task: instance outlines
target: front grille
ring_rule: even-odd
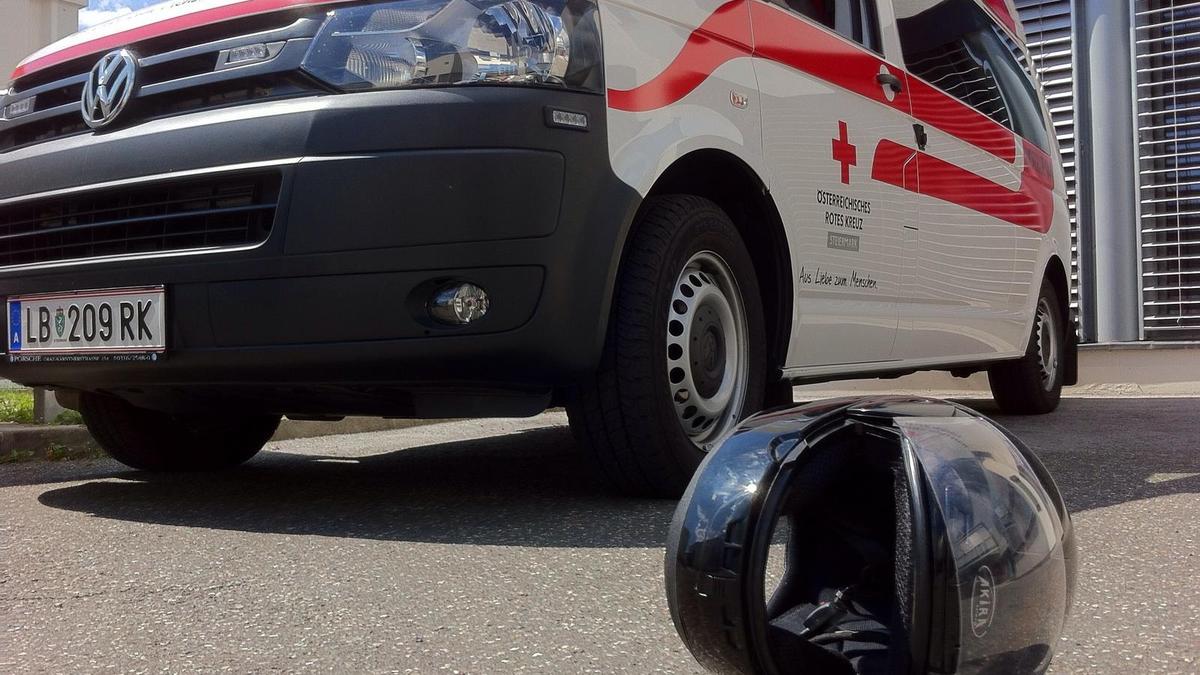
[[[318,94],[324,91],[298,69],[321,23],[321,13],[309,8],[234,20],[128,45],[138,57],[138,84],[133,99],[115,123],[119,126],[160,117],[251,101]],[[94,54],[40,71],[17,80],[6,96],[0,97],[0,153],[57,138],[88,132],[89,128],[82,122],[80,101],[85,80],[101,54]],[[217,69],[220,51],[259,42],[283,45],[272,59],[233,68]],[[3,118],[4,106],[34,97],[32,111],[11,119]]]
[[[209,177],[101,190],[0,206],[0,267],[89,259],[136,254],[249,246],[264,242],[269,235],[276,210],[281,178],[275,172]]]

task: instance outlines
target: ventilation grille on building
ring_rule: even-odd
[[[1137,0],[1134,9],[1142,271],[1144,336],[1151,340],[1200,339],[1200,2],[1175,0]]]
[[[1076,153],[1072,13],[1072,0],[1017,0],[1016,4],[1022,24],[1027,34],[1027,44],[1032,60],[1032,65],[1042,82],[1062,159],[1066,181],[1072,238],[1072,257],[1071,264],[1072,288],[1071,306],[1078,310],[1079,283],[1076,196]]]

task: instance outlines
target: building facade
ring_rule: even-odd
[[[78,27],[78,11],[87,4],[87,0],[0,0],[0,90],[7,87],[9,74],[20,60],[37,50],[76,31]]]
[[[1075,236],[1074,274],[1083,336],[1087,342],[1200,341],[1200,3],[1181,0],[1016,0],[1028,36],[1034,64],[1043,80],[1067,174]]]

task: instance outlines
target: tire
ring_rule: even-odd
[[[136,407],[118,398],[106,395],[83,393],[80,402],[80,412],[89,431],[103,449],[114,459],[134,469],[157,472],[211,471],[233,467],[244,463],[258,453],[275,432],[280,422],[280,416],[229,417],[212,415],[178,416]]]
[[[766,361],[763,311],[752,258],[731,220],[715,203],[695,196],[672,195],[652,198],[645,203],[627,246],[617,284],[603,355],[596,374],[578,386],[567,406],[572,429],[609,484],[623,493],[640,496],[679,498],[708,449],[743,418],[762,407]]]
[[[1045,281],[1041,287],[1025,358],[992,365],[988,371],[990,386],[995,400],[1003,412],[1010,414],[1032,415],[1050,413],[1058,407],[1063,386],[1067,344],[1064,314],[1061,310],[1061,301],[1052,285]]]

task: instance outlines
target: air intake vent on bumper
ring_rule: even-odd
[[[8,267],[163,252],[249,246],[267,240],[276,211],[280,182],[277,172],[206,177],[84,192],[0,206],[0,268]]]

